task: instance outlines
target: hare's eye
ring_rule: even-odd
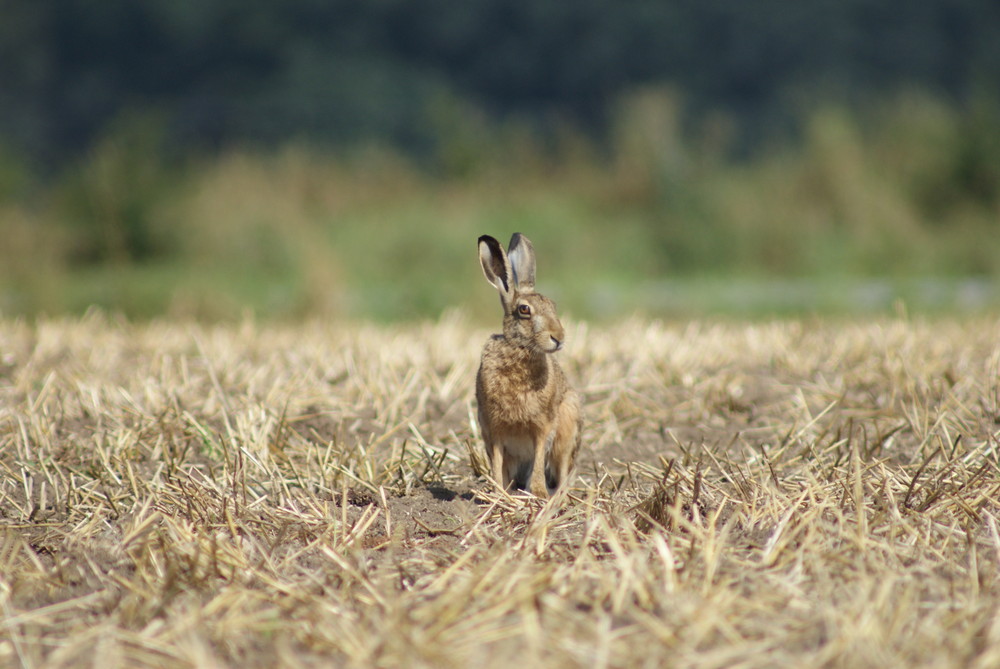
[[[522,316],[528,316],[532,313],[530,307],[526,304],[522,304],[518,306],[518,314]]]

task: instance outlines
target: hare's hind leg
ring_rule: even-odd
[[[575,462],[581,439],[581,432],[582,422],[579,396],[574,392],[570,392],[566,396],[558,411],[553,440],[546,473],[547,484],[550,490],[554,491],[567,483],[571,477],[575,468]]]

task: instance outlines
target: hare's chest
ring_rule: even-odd
[[[496,420],[511,425],[534,423],[538,422],[551,413],[555,400],[556,387],[548,381],[547,375],[531,374],[518,365],[501,366],[481,372],[479,392],[479,401],[485,405]]]
[[[496,423],[504,425],[507,430],[513,432],[523,431],[527,433],[533,432],[536,425],[540,423],[547,423],[553,404],[552,392],[530,391],[520,387],[510,389],[510,393],[502,393],[488,400]]]
[[[477,397],[480,407],[494,434],[515,434],[534,439],[550,427],[562,392],[558,370],[550,359],[543,355],[531,354],[516,348],[505,346],[502,340],[492,339],[484,350],[477,381]]]

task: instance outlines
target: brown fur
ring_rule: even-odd
[[[486,277],[499,291],[504,311],[502,335],[493,335],[484,347],[476,385],[479,422],[493,477],[505,490],[513,486],[527,489],[538,497],[546,497],[568,481],[572,474],[579,445],[582,421],[579,396],[570,386],[553,353],[561,348],[566,333],[557,316],[554,302],[534,291],[535,266],[533,249],[526,237],[515,233],[506,254],[494,238],[486,236],[479,239],[481,263]]]

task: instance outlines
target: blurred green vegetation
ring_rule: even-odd
[[[141,318],[167,314],[229,319],[247,311],[282,319],[311,314],[396,319],[433,315],[455,305],[495,319],[495,302],[472,253],[477,235],[526,232],[539,246],[540,284],[572,314],[610,318],[635,309],[661,312],[885,309],[897,297],[930,307],[997,305],[1000,252],[1000,5],[994,0],[912,0],[900,6],[875,0],[756,0],[579,0],[455,0],[355,2],[351,0],[144,0],[0,0],[0,309],[6,315],[83,311],[93,304]]]
[[[916,91],[886,97],[862,113],[843,106],[821,105],[802,118],[802,139],[771,144],[746,158],[732,157],[738,122],[720,112],[687,121],[684,99],[670,89],[653,87],[623,95],[614,112],[607,141],[594,141],[568,123],[542,143],[530,127],[491,120],[473,110],[447,111],[434,159],[421,161],[377,143],[336,151],[290,142],[277,149],[231,148],[207,155],[181,157],[165,147],[164,120],[156,115],[122,116],[80,159],[53,178],[38,179],[9,152],[0,154],[0,311],[7,315],[84,311],[93,304],[135,317],[234,318],[250,311],[264,317],[295,318],[309,314],[390,320],[433,316],[452,307],[466,308],[481,318],[496,318],[497,298],[482,277],[474,247],[476,236],[487,232],[505,240],[515,230],[531,236],[538,252],[540,287],[576,317],[611,318],[636,309],[666,314],[710,310],[744,312],[755,300],[737,287],[754,285],[775,299],[761,301],[759,309],[813,311],[882,308],[898,295],[918,305],[929,289],[932,308],[950,308],[949,287],[975,277],[973,292],[1000,282],[1000,105],[986,94],[961,107]],[[890,282],[872,291],[861,286],[867,278]],[[996,293],[969,304],[997,306]],[[798,297],[782,302],[789,286]],[[927,276],[941,281],[923,289]]]

